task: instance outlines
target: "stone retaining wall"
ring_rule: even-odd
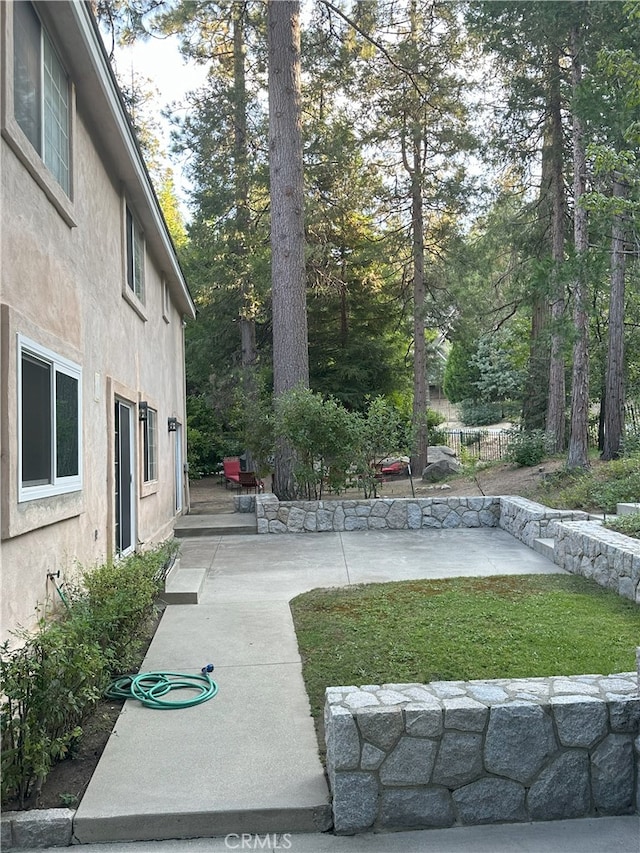
[[[279,533],[338,532],[373,529],[411,530],[427,528],[493,527],[498,525],[531,547],[535,539],[548,536],[550,525],[558,520],[581,520],[589,518],[585,512],[553,509],[516,496],[400,498],[388,498],[353,500],[303,501],[281,501],[273,494],[251,496],[251,510],[255,501],[258,533]]]
[[[561,520],[585,520],[589,518],[587,513],[580,511],[554,509],[518,496],[505,496],[500,498],[500,515],[499,526],[530,547],[533,547],[535,539],[551,537],[551,524]]]
[[[640,540],[629,537],[603,527],[595,522],[576,521],[564,522],[553,523],[550,529],[555,542],[554,553],[554,562],[566,570],[592,579],[622,596],[640,604]]]
[[[271,533],[304,533],[339,532],[361,530],[415,530],[424,528],[497,527],[500,511],[500,497],[412,498],[280,502],[274,494],[263,494],[256,497],[257,532],[262,534]]]
[[[333,798],[335,832],[349,834],[370,830],[396,830],[519,821],[537,821],[640,812],[640,700],[635,672],[605,677],[595,675],[567,677],[328,688],[325,709],[327,766]]]

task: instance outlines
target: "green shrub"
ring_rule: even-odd
[[[333,398],[326,398],[308,389],[300,387],[287,392],[278,399],[275,415],[275,432],[288,442],[295,451],[294,472],[298,493],[308,499],[321,499],[324,486],[337,490],[346,488],[347,472],[355,453],[357,426],[356,418]]]
[[[635,453],[607,463],[587,471],[562,471],[548,477],[546,488],[540,491],[539,499],[555,507],[565,507],[610,513],[615,513],[617,503],[637,501],[640,490],[640,453]]]
[[[225,430],[218,417],[204,396],[195,396],[189,395],[186,402],[187,416],[187,442],[189,471],[190,477],[197,479],[215,472],[222,459],[226,455],[233,455],[237,452],[236,443],[230,443],[225,434]]]
[[[627,430],[622,442],[625,455],[627,456],[632,455],[640,455],[640,429],[631,428]]]
[[[640,512],[636,512],[628,515],[622,516],[616,519],[612,519],[607,521],[604,526],[607,528],[634,538],[640,539]]]
[[[581,471],[570,471],[564,470],[547,476],[545,487],[542,491],[541,500],[550,506],[558,508],[589,509],[595,508],[592,503],[591,495],[592,477],[590,473]]]
[[[473,426],[485,426],[497,423],[502,419],[502,407],[501,403],[492,402],[486,403],[469,399],[461,401],[459,405],[459,412],[461,421],[466,425]]]
[[[106,686],[107,677],[106,662],[97,643],[85,637],[80,623],[70,620],[40,626],[35,636],[21,635],[26,644],[18,649],[10,651],[6,642],[0,650],[0,683],[4,698],[0,711],[2,727],[2,800],[16,796],[21,806],[47,775],[53,763],[65,757],[74,741],[81,735],[80,724],[88,709],[92,708]]]
[[[430,446],[441,445],[447,443],[447,431],[439,428],[442,423],[446,421],[446,417],[441,413],[428,407],[427,414],[428,438],[428,442]]]
[[[516,431],[512,432],[506,454],[506,459],[518,465],[528,467],[540,464],[545,457],[547,451],[545,435],[542,430],[534,430],[530,431]]]
[[[93,708],[111,679],[133,667],[154,610],[154,605],[163,577],[163,568],[177,548],[171,543],[142,554],[135,554],[114,564],[107,564],[84,573],[79,587],[65,589],[66,609],[58,621],[41,622],[35,632],[16,632],[17,643],[5,642],[0,648],[0,718],[2,734],[2,802],[15,798],[21,806],[35,793],[54,763],[66,756],[82,733],[81,724]]]

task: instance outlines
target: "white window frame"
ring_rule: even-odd
[[[18,452],[18,502],[24,502],[74,492],[81,491],[83,487],[82,464],[83,460],[82,445],[82,367],[32,340],[19,334],[17,340]],[[22,371],[23,355],[31,356],[51,366],[50,378],[51,404],[51,478],[50,483],[27,486],[23,485],[23,463],[22,430],[23,420]],[[78,473],[71,476],[61,477],[57,476],[56,441],[56,413],[55,380],[58,373],[72,378],[77,382],[78,398],[77,402],[78,410],[77,416],[78,432],[77,440],[78,456]]]
[[[31,8],[39,23],[40,37],[38,62],[39,66],[39,90],[35,94],[39,96],[37,106],[39,125],[39,138],[36,144],[29,140],[49,172],[68,198],[71,198],[71,130],[72,112],[70,79],[59,57],[52,41],[34,6],[30,3]],[[14,82],[14,106],[16,97],[15,80]],[[64,121],[58,121],[62,112]],[[58,108],[54,108],[53,95]],[[14,40],[14,52],[18,48]]]
[[[146,419],[143,423],[143,482],[147,484],[158,480],[158,411],[148,406],[147,410]]]
[[[128,291],[136,297],[143,306],[145,302],[145,244],[144,233],[131,207],[126,203],[125,218],[125,270],[126,284]]]

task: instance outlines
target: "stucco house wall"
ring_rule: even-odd
[[[18,625],[32,626],[37,614],[57,606],[55,590],[47,575],[61,570],[61,580],[75,575],[78,569],[167,538],[185,505],[186,420],[183,342],[184,318],[195,317],[195,309],[130,128],[96,28],[87,5],[76,1],[31,4],[69,79],[70,190],[63,191],[20,129],[13,113],[13,3],[0,3],[2,70],[1,206],[0,375],[0,432],[2,443],[0,502],[1,635],[4,640]],[[67,492],[33,498],[21,484],[21,413],[25,412],[20,383],[20,364],[26,340],[81,369],[79,414],[81,483]],[[116,402],[120,402],[131,421],[130,440],[122,451],[131,462],[131,508],[116,503],[117,459]],[[144,242],[144,295],[139,299],[127,282],[127,208],[133,213]],[[157,470],[145,475],[144,406],[156,420]],[[131,534],[117,537],[116,524],[124,515],[132,522]]]

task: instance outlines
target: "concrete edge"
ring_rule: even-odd
[[[279,810],[255,812],[249,815],[243,812],[176,814],[164,814],[160,820],[157,816],[136,815],[107,817],[100,820],[80,821],[76,827],[75,810],[64,808],[6,812],[0,816],[1,826],[0,850],[6,851],[68,846],[91,843],[148,841],[148,835],[143,830],[152,819],[155,840],[166,840],[183,838],[224,836],[230,833],[314,833],[331,831],[333,823],[330,803],[317,806],[287,811],[285,815]]]
[[[102,818],[80,819],[74,824],[74,844],[147,841],[152,837],[157,841],[184,838],[210,838],[232,834],[313,833],[328,831],[333,826],[331,804],[327,803],[292,809],[254,809],[249,812],[241,811],[179,813],[166,813],[162,815],[134,814],[123,816],[106,816]],[[152,835],[148,827],[152,824]]]

